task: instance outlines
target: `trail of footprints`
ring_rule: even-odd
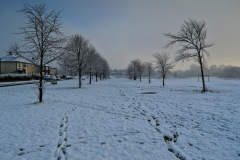
[[[138,107],[134,107],[134,109],[140,113],[142,115],[146,117],[148,117],[148,123],[153,127],[154,127],[157,132],[163,134],[163,138],[167,146],[169,151],[173,153],[176,157],[180,159],[180,160],[191,159],[191,158],[186,155],[175,143],[176,141],[177,143],[177,139],[179,136],[177,132],[173,133],[171,133],[168,131],[162,128],[160,128],[160,121],[154,116],[149,116],[147,115],[147,111],[143,110],[140,108],[141,104],[139,103],[138,102]],[[134,106],[136,103],[136,101],[133,97],[133,103],[129,106]],[[122,92],[122,90],[119,90],[120,94],[125,96]],[[179,151],[183,153],[181,153],[177,152]]]
[[[142,115],[146,117],[148,117],[148,123],[153,127],[154,127],[157,132],[163,134],[163,138],[167,146],[169,151],[173,153],[176,157],[182,160],[189,159],[189,158],[186,154],[182,153],[177,152],[179,151],[183,151],[174,143],[177,142],[178,135],[177,132],[173,133],[171,133],[168,131],[162,128],[160,128],[160,121],[154,116],[149,116],[147,115],[147,111],[143,110],[141,110],[140,105],[138,102],[139,107],[133,107],[134,106],[135,106],[133,102],[133,106],[131,105],[129,106],[131,106],[137,111]],[[68,144],[67,141],[67,131],[68,115],[73,111],[77,108],[76,107],[64,113],[63,117],[62,115],[62,120],[60,124],[59,135],[59,137],[57,147],[55,154],[55,156],[57,159],[58,160],[64,160],[68,159],[66,157],[67,154],[66,149],[69,147],[71,147],[71,144]],[[125,95],[123,94],[120,95],[125,98]],[[74,144],[72,145],[74,145],[78,143],[84,143],[82,142],[78,142]],[[121,93],[122,91],[120,90],[119,92]],[[132,100],[135,101],[135,99]],[[102,142],[101,145],[103,145]]]
[[[19,150],[20,152],[15,156],[22,156],[22,155],[36,152],[41,151],[45,148],[42,148],[46,146],[44,145],[38,145],[40,146],[34,147],[34,149],[29,150],[25,148],[20,148]]]
[[[141,104],[139,102],[138,105],[140,107],[134,107],[135,111],[136,110],[142,115],[146,117],[148,117],[148,123],[153,127],[154,127],[157,132],[163,134],[163,137],[165,142],[167,146],[169,151],[173,153],[177,158],[181,160],[190,159],[177,145],[178,144],[174,144],[177,142],[177,139],[179,136],[177,132],[171,133],[168,131],[162,128],[160,128],[160,121],[154,116],[149,116],[147,115],[147,111],[140,109]],[[177,152],[180,151],[181,153]]]
[[[66,148],[70,147],[71,145],[67,143],[67,138],[68,138],[67,133],[68,123],[67,125],[68,121],[68,118],[69,114],[75,110],[76,108],[75,106],[73,109],[69,110],[63,114],[61,122],[59,128],[60,126],[59,133],[57,147],[56,151],[54,156],[58,159],[56,160],[64,160],[68,159],[66,157],[67,153],[66,152]]]

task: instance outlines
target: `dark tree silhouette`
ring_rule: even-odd
[[[78,87],[81,88],[82,82],[81,83],[82,75],[83,71],[87,68],[87,55],[89,51],[89,40],[85,39],[82,35],[78,34],[74,35],[72,35],[65,49],[66,51],[64,57],[64,58],[67,62],[68,66],[73,72],[78,73],[79,79],[79,83]]]
[[[215,44],[208,42],[208,43],[205,41],[207,37],[207,33],[206,22],[204,21],[197,21],[190,18],[188,20],[184,20],[184,22],[181,27],[181,28],[177,34],[165,33],[164,34],[166,37],[170,39],[166,46],[164,47],[165,49],[176,44],[176,43],[180,45],[179,46],[183,47],[177,51],[177,55],[175,59],[178,63],[178,61],[182,61],[183,62],[187,60],[192,59],[198,62],[200,66],[202,79],[203,87],[202,93],[206,91],[203,71],[204,63],[206,63],[206,56],[208,57],[210,56],[208,51],[206,51],[206,47],[207,49]],[[188,51],[193,51],[194,52],[190,52]]]
[[[165,86],[165,81],[164,81],[167,75],[174,66],[174,62],[171,62],[170,59],[169,53],[165,52],[161,53],[163,54],[157,53],[153,54],[153,56],[156,60],[157,67],[159,70],[160,74],[163,79],[163,86]]]
[[[146,62],[145,67],[146,65],[146,69],[148,73],[149,79],[149,83],[151,83],[151,74],[153,70],[153,64],[150,62]]]
[[[38,88],[39,88],[39,103],[43,102],[42,101],[43,92],[43,88],[42,79],[43,81],[42,73],[45,65],[57,59],[63,54],[62,50],[64,43],[66,39],[60,31],[62,24],[60,21],[61,17],[60,15],[61,11],[56,11],[55,9],[47,13],[47,9],[44,4],[32,6],[24,2],[24,8],[18,12],[23,12],[27,20],[24,27],[20,27],[20,33],[16,33],[24,35],[24,39],[22,41],[26,42],[24,45],[20,46],[16,43],[10,46],[10,51],[25,59],[34,64],[39,68],[40,76]]]

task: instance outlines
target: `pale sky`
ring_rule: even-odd
[[[19,40],[20,37],[11,33],[18,33],[18,27],[25,26],[22,22],[26,21],[23,14],[18,12],[23,6],[22,2],[32,5],[36,4],[45,3],[50,12],[52,9],[63,10],[61,14],[62,18],[63,26],[62,30],[66,36],[79,33],[86,38],[90,39],[90,43],[94,45],[99,53],[109,62],[111,68],[125,69],[131,60],[138,58],[145,62],[150,61],[154,61],[152,54],[165,51],[171,53],[171,57],[174,58],[176,50],[180,48],[176,46],[165,50],[163,48],[169,40],[162,34],[168,32],[177,33],[183,23],[184,19],[190,18],[198,20],[205,20],[208,28],[208,33],[207,41],[215,43],[215,46],[208,49],[211,55],[208,64],[240,66],[240,0],[20,0],[0,0],[0,57],[6,56],[9,44]],[[174,69],[187,69],[192,62],[186,63],[179,63]]]

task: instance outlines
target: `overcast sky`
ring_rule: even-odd
[[[227,65],[240,66],[240,0],[0,0],[0,57],[7,55],[6,51],[11,43],[19,40],[17,35],[11,34],[19,31],[18,27],[24,26],[23,22],[26,21],[23,14],[16,11],[24,7],[22,1],[31,5],[45,3],[49,11],[55,9],[64,11],[61,13],[63,25],[62,30],[66,36],[79,33],[90,40],[91,44],[93,44],[99,52],[109,63],[111,68],[123,69],[127,67],[128,63],[133,59],[138,58],[145,62],[154,60],[152,56],[153,53],[165,51],[171,53],[171,57],[175,57],[175,53],[178,48],[177,46],[164,50],[163,48],[169,40],[162,34],[168,32],[177,33],[183,23],[184,19],[190,18],[198,20],[205,20],[208,28],[207,41],[215,43],[215,46],[208,49],[211,55],[209,65],[213,64],[220,65],[222,64]],[[179,63],[175,69],[187,69],[192,62],[183,64]]]

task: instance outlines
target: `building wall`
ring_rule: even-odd
[[[28,64],[26,63],[18,62],[17,65],[17,69],[22,68],[24,68],[26,72],[24,73],[23,71],[23,74],[28,74],[28,66],[27,68]]]
[[[42,75],[50,75],[50,67],[48,66],[44,66],[43,70]]]
[[[28,64],[27,69],[27,74],[37,74],[35,71],[35,66],[32,64]]]
[[[15,62],[2,62],[1,60],[1,70],[3,74],[12,73],[10,72],[15,72],[17,69],[17,63]]]
[[[24,68],[26,72],[22,72],[22,74],[39,74],[39,72],[36,66],[32,64],[25,63],[19,62],[11,62],[1,61],[1,72],[4,74],[16,72],[14,73],[19,73],[16,71],[20,68]]]
[[[51,68],[50,71],[52,75],[56,75],[56,68]]]

